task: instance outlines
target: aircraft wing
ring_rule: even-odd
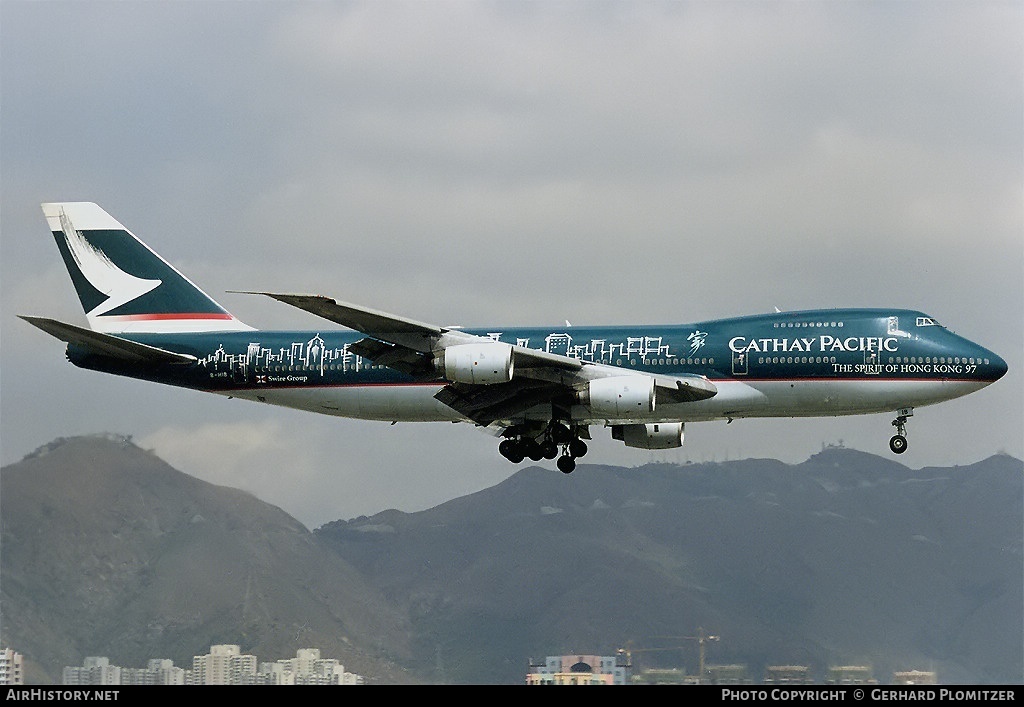
[[[46,318],[17,315],[22,319],[60,340],[89,350],[97,354],[129,361],[160,363],[192,363],[198,360],[194,356],[182,354],[143,344],[126,339]]]
[[[242,294],[259,294],[267,296],[391,344],[424,354],[431,354],[447,345],[477,341],[490,342],[488,338],[407,318],[319,295],[287,294],[264,292],[246,292]],[[577,359],[518,346],[513,346],[517,367],[552,367],[568,370],[578,370],[583,365]],[[372,353],[383,353],[375,348],[367,348],[367,357],[383,365],[389,365],[385,360],[378,361]],[[368,341],[364,339],[358,345],[364,345]],[[349,347],[358,355],[364,354]]]
[[[468,334],[349,303],[340,302],[332,298],[319,295],[285,294],[265,292],[246,292],[243,294],[262,294],[375,338],[427,354],[435,350],[439,341],[444,338],[455,340],[474,340],[480,338]]]
[[[515,375],[510,381],[485,385],[450,382],[434,397],[478,424],[486,426],[497,420],[510,418],[537,404],[551,402],[570,407],[576,390],[596,378],[626,375],[652,375],[511,344]],[[492,339],[438,326],[317,295],[283,294],[264,292],[249,292],[245,294],[262,294],[365,334],[369,337],[350,345],[349,351],[378,363],[417,377],[430,377],[444,380],[433,367],[433,357],[448,346],[469,343],[493,343]],[[718,391],[705,377],[696,375],[668,376],[654,375],[657,400],[662,403],[684,403],[713,397]]]

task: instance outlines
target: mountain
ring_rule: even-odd
[[[935,670],[946,683],[1020,683],[1022,679],[1024,468],[1019,460],[1000,455],[963,468],[911,470],[891,460],[843,448],[829,448],[795,467],[771,459],[688,465],[651,465],[630,469],[583,464],[570,476],[528,467],[494,487],[417,514],[388,511],[371,517],[327,524],[316,532],[392,601],[404,608],[414,628],[415,670],[434,670],[438,681],[521,682],[527,657],[581,653],[608,655],[629,647],[638,665],[682,664],[697,673],[698,628],[721,637],[706,645],[708,664],[745,664],[756,682],[766,665],[805,664],[823,681],[830,665],[873,665],[876,677],[886,683],[896,670]]]
[[[64,665],[81,665],[85,656],[104,655],[121,666],[144,667],[149,658],[172,658],[179,667],[191,667],[192,656],[207,653],[212,644],[235,643],[264,660],[294,657],[297,648],[320,647],[323,655],[340,659],[350,672],[375,676],[386,683],[411,680],[398,665],[408,661],[407,621],[380,597],[347,562],[325,548],[312,533],[284,512],[238,490],[215,486],[176,471],[158,458],[120,438],[86,437],[57,441],[0,471],[0,519],[2,523],[0,577],[3,642],[25,655],[27,680],[59,685]]]
[[[528,466],[494,487],[415,514],[390,510],[309,530],[280,510],[242,492],[197,481],[119,437],[57,440],[0,472],[0,589],[2,641],[26,655],[30,680],[59,683],[62,665],[79,665],[87,655],[106,655],[119,665],[142,666],[148,658],[166,657],[183,667],[215,643],[235,643],[264,660],[291,657],[299,647],[316,647],[375,684],[450,683],[521,684],[530,658],[573,653],[606,654],[629,648],[638,667],[681,665],[696,673],[698,630],[721,637],[706,644],[708,664],[744,664],[756,683],[766,665],[806,664],[821,681],[830,665],[869,664],[883,683],[897,670],[934,670],[945,684],[1020,684],[1024,662],[1024,463],[1001,454],[969,466],[912,470],[890,459],[832,447],[795,466],[769,460],[624,468],[581,464],[572,476]]]

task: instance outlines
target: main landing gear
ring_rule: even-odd
[[[576,468],[576,459],[585,455],[588,450],[586,443],[580,439],[579,430],[571,428],[559,421],[553,421],[539,432],[531,431],[525,426],[517,426],[506,431],[506,436],[499,445],[499,452],[512,463],[520,463],[526,458],[536,461],[559,458],[556,463],[558,470],[565,474],[571,473]]]
[[[908,446],[906,434],[906,422],[909,417],[913,415],[913,408],[904,408],[897,411],[897,417],[892,421],[892,425],[897,428],[897,434],[891,437],[889,444],[891,451],[896,454],[901,454],[905,452]]]

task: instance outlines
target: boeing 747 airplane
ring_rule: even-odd
[[[94,203],[43,203],[42,209],[85,311],[88,328],[32,315],[21,318],[68,344],[66,358],[79,367],[191,389],[343,417],[390,421],[460,421],[491,430],[500,437],[499,452],[510,461],[557,459],[557,469],[569,474],[586,451],[591,426],[607,426],[613,438],[640,450],[682,447],[685,422],[762,417],[816,417],[895,412],[890,450],[898,455],[907,449],[906,424],[914,409],[963,396],[988,386],[1006,373],[1007,365],[998,355],[954,333],[923,312],[903,309],[827,309],[773,313],[684,324],[589,327],[490,327],[474,330],[439,326],[316,295],[257,292],[324,318],[325,329],[305,331],[259,331],[238,320]]]

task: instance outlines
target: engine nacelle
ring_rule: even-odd
[[[435,360],[435,367],[444,373],[445,378],[450,381],[472,384],[490,384],[508,382],[512,379],[513,373],[512,345],[495,341],[494,343],[475,343],[447,346]]]
[[[682,447],[684,438],[684,423],[680,422],[672,423],[656,423],[621,425],[612,425],[612,437],[623,442],[628,447],[644,449],[666,449]]]
[[[653,377],[638,375],[630,375],[601,378],[589,381],[587,387],[578,393],[579,402],[590,407],[594,413],[611,418],[626,418],[653,413],[655,406],[655,381]]]

